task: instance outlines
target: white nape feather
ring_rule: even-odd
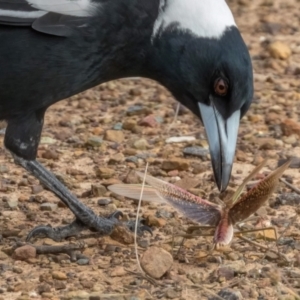
[[[42,11],[20,11],[8,10],[0,9],[0,16],[10,17],[21,18],[38,18],[42,16],[48,12]]]
[[[153,33],[153,37],[158,33],[159,29],[164,29],[170,25],[175,23],[179,26],[177,28],[184,31],[189,31],[199,37],[214,38],[220,38],[226,29],[231,26],[236,26],[233,16],[225,0],[160,0],[160,8],[158,17],[154,25]]]
[[[93,3],[92,0],[26,0],[31,6],[37,9],[42,10],[49,12],[53,12],[67,15],[83,17],[91,16],[97,9],[97,4]]]

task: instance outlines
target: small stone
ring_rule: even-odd
[[[135,141],[133,145],[135,149],[140,150],[147,150],[149,146],[149,145],[146,139],[138,139],[140,140]]]
[[[297,122],[291,119],[285,119],[281,124],[281,128],[285,136],[289,136],[293,134],[296,134],[300,136],[300,123]]]
[[[152,127],[153,128],[157,126],[158,124],[156,119],[154,115],[149,115],[143,119],[139,122],[139,125],[148,127]]]
[[[99,199],[97,203],[98,203],[99,206],[106,206],[112,202],[111,199],[105,198],[101,198],[103,199]]]
[[[32,187],[32,194],[38,194],[44,190],[43,186],[39,185],[35,185],[33,186]]]
[[[191,142],[196,140],[197,139],[193,136],[181,136],[179,137],[171,137],[166,140],[166,143],[176,143]]]
[[[110,237],[115,240],[123,244],[133,244],[134,242],[134,236],[132,232],[128,230],[125,226],[121,226],[115,226],[112,233],[111,233]]]
[[[48,203],[44,203],[40,205],[40,209],[43,211],[53,211],[57,210],[58,206],[58,205],[54,203],[50,203],[46,202]]]
[[[244,274],[246,273],[245,266],[245,261],[241,260],[237,260],[230,263],[227,263],[226,267],[229,268],[231,268],[235,273],[240,274]]]
[[[199,157],[203,159],[206,159],[209,153],[209,150],[205,148],[197,146],[192,146],[194,147],[188,147],[184,148],[183,152],[185,155],[189,155]]]
[[[113,277],[120,277],[128,274],[124,268],[125,267],[119,266],[111,270],[110,276]]]
[[[145,113],[149,112],[148,108],[138,105],[133,105],[135,106],[130,106],[127,110],[127,115],[129,116],[145,114]]]
[[[14,209],[18,207],[18,199],[9,199],[7,202],[7,203],[9,207],[9,208]]]
[[[82,258],[78,259],[76,263],[79,265],[88,265],[90,260],[88,259],[90,258]]]
[[[66,289],[66,285],[63,281],[59,280],[54,280],[54,286],[55,290],[59,290]]]
[[[105,187],[106,186],[100,185],[102,184],[98,184],[96,185],[92,185],[91,188],[92,195],[95,197],[100,197],[105,195],[107,191]]]
[[[101,179],[108,179],[112,177],[114,175],[115,171],[112,169],[105,167],[100,167],[96,168],[96,173],[97,177],[99,177]]]
[[[9,172],[9,167],[8,169],[7,165],[5,165],[1,164],[0,167],[0,174],[4,174]]]
[[[272,150],[274,149],[276,144],[276,140],[272,138],[259,138],[261,139],[256,139],[256,143],[259,144],[259,149],[262,150]]]
[[[130,131],[134,129],[136,127],[137,123],[135,120],[129,119],[127,120],[125,120],[123,124],[123,129],[127,130],[131,130]]]
[[[93,281],[87,280],[81,280],[80,283],[81,284],[83,288],[88,289],[92,289],[94,287],[95,283]]]
[[[124,135],[122,131],[116,130],[107,130],[105,133],[104,139],[108,141],[119,143],[123,142],[124,138]]]
[[[122,130],[123,124],[120,122],[116,123],[113,127],[113,130]]]
[[[275,41],[269,45],[269,49],[268,49],[271,56],[272,57],[276,59],[280,59],[285,60],[291,56],[291,51],[290,47],[282,42],[278,41]]]
[[[44,136],[43,136],[40,141],[40,144],[54,144],[58,141],[50,137]]]
[[[67,278],[68,278],[66,274],[60,271],[53,271],[52,273],[52,277],[53,279],[62,280],[67,280]]]
[[[141,248],[148,248],[150,244],[149,240],[143,239],[144,240],[140,240],[139,239],[138,244]]]
[[[22,274],[23,273],[23,269],[19,267],[15,267],[17,266],[13,267],[13,272],[18,274]]]
[[[65,294],[63,299],[68,300],[88,300],[89,298],[89,293],[85,291],[81,290],[77,291],[71,291]]]
[[[218,276],[224,278],[228,281],[234,278],[234,270],[231,268],[224,266],[225,267],[221,267],[217,270]]]
[[[25,260],[31,259],[36,257],[36,249],[33,247],[29,245],[25,245],[23,246],[18,248],[14,250],[13,257],[16,260],[22,260],[27,261]]]
[[[173,259],[171,254],[165,250],[154,246],[155,247],[151,247],[147,250],[145,252],[141,260],[141,265],[143,269],[147,274],[156,279],[158,279],[162,277],[171,267],[173,263]]]
[[[47,149],[42,155],[43,158],[51,160],[55,160],[58,159],[59,155],[55,150],[51,149]]]
[[[221,299],[232,300],[239,300],[243,299],[242,294],[238,291],[231,289],[228,288],[224,289],[217,293],[218,297],[215,296],[209,297],[209,300],[217,300],[221,298]]]
[[[47,283],[43,283],[39,285],[38,284],[37,290],[39,294],[42,294],[46,292],[51,292],[51,286]]]
[[[166,222],[167,221],[161,218],[156,218],[155,216],[151,215],[149,215],[146,219],[146,224],[151,227],[152,226],[157,227],[161,227],[165,226]]]
[[[103,138],[98,136],[93,136],[89,137],[86,143],[88,145],[94,147],[99,147],[101,146],[103,142]]]
[[[187,160],[180,158],[171,158],[173,159],[164,160],[162,164],[162,169],[168,171],[173,170],[177,170],[181,171],[188,170],[189,166],[189,164]]]
[[[173,288],[169,288],[165,293],[165,297],[168,299],[173,299],[178,298],[178,294]]]
[[[122,153],[118,153],[114,155],[109,159],[108,165],[109,164],[116,164],[120,163],[124,161],[124,155]]]

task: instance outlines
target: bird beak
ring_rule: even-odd
[[[234,159],[236,145],[240,118],[240,110],[235,111],[228,119],[224,120],[213,104],[209,105],[198,103],[199,108],[203,123],[205,128],[210,150],[211,159],[215,178],[218,188],[222,193],[227,187],[230,179],[233,161]]]

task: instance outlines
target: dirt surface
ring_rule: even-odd
[[[153,237],[146,233],[138,239],[138,252],[141,259],[148,247],[157,246],[157,257],[167,264],[169,251],[173,257],[172,267],[161,277],[154,282],[131,272],[139,272],[133,245],[124,245],[109,237],[101,237],[86,231],[78,237],[56,243],[49,239],[38,239],[31,242],[35,245],[74,245],[85,247],[77,254],[36,254],[34,248],[30,247],[15,250],[17,243],[24,241],[30,229],[40,224],[56,226],[70,223],[73,219],[72,213],[51,193],[43,188],[38,181],[14,164],[10,154],[4,150],[2,134],[0,153],[0,235],[0,299],[201,299],[297,299],[300,286],[300,266],[299,194],[282,182],[267,204],[258,211],[255,218],[241,225],[245,229],[273,226],[276,230],[279,238],[276,246],[273,231],[257,232],[246,235],[251,243],[236,237],[229,248],[209,253],[213,237],[205,236],[189,239],[180,247],[182,238],[175,236],[183,233],[192,222],[180,216],[170,207],[147,203],[142,205],[141,213],[153,227]],[[135,218],[137,202],[112,195],[106,188],[108,184],[116,182],[135,183],[139,181],[132,170],[144,171],[148,161],[150,174],[171,182],[185,179],[183,186],[206,199],[216,201],[218,193],[212,179],[212,172],[203,128],[198,120],[185,109],[181,108],[177,120],[173,122],[177,103],[164,88],[149,80],[136,78],[107,83],[54,105],[48,111],[38,155],[39,161],[59,176],[79,199],[99,214],[106,215],[117,209],[123,212],[125,219]],[[300,0],[260,0],[248,1],[240,0],[229,2],[241,31],[250,50],[254,65],[255,95],[251,109],[241,121],[236,157],[229,190],[236,188],[253,167],[265,158],[269,158],[269,162],[260,174],[267,173],[276,167],[279,160],[292,156],[300,157],[299,137],[300,133]],[[284,179],[300,189],[299,159],[284,173]],[[176,136],[193,136],[196,140],[180,143],[166,143],[167,138]],[[183,154],[192,151],[200,156]]]

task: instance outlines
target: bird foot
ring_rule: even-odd
[[[73,236],[77,236],[81,231],[89,229],[94,232],[98,231],[93,228],[89,228],[80,221],[81,220],[76,219],[71,223],[65,226],[56,227],[54,228],[49,225],[41,225],[36,227],[30,231],[26,239],[27,242],[35,238],[41,237],[45,238],[49,238],[57,242],[61,241],[69,237]],[[123,217],[123,213],[120,211],[116,211],[103,220],[107,220],[111,226],[107,227],[106,231],[101,230],[101,235],[110,235],[114,231],[115,227],[123,227],[132,232],[136,231],[135,230],[135,220],[132,220],[124,222],[120,221],[120,218]],[[138,221],[137,234],[142,235],[146,231],[152,235],[152,231],[150,227],[143,225],[143,219]]]

